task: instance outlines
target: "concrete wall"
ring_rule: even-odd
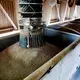
[[[50,6],[50,0],[45,0],[43,4],[43,20],[47,22],[49,22],[49,20],[53,19],[57,19],[58,17],[56,10],[56,7],[51,8],[53,7]],[[60,9],[59,13],[60,11],[60,19],[63,20],[64,15],[66,7],[66,3],[65,2],[61,2],[60,5],[59,9]],[[70,17],[72,20],[74,12],[75,8],[75,3],[70,9],[69,19]],[[66,17],[68,17],[68,14],[69,8],[68,6]],[[80,10],[79,11],[80,8],[78,8],[78,16],[79,18],[79,14]]]
[[[53,7],[53,9],[50,5],[50,0],[46,0],[43,4],[43,20],[47,22],[51,19],[53,18],[56,19],[57,18],[56,7]]]
[[[80,18],[80,6],[77,6],[77,12],[78,10],[77,17],[78,18]]]

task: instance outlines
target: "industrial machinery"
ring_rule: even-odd
[[[22,19],[21,17],[20,23],[24,25],[21,25],[20,27],[21,31],[20,32],[20,46],[26,48],[39,47],[43,45],[44,43],[43,38],[43,34],[44,24],[42,20],[42,0],[37,0],[39,1],[33,0],[20,0],[20,5],[19,3],[21,10],[21,12],[20,12]],[[25,2],[27,4],[22,4]]]

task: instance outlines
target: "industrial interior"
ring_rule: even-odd
[[[80,0],[0,0],[0,80],[80,80]]]

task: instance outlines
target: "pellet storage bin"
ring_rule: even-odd
[[[27,77],[28,76],[37,69],[43,65],[52,58],[60,52],[69,45],[73,42],[79,38],[79,36],[76,36],[78,35],[63,32],[50,29],[45,29],[45,32],[44,37],[46,37],[45,42],[47,43],[42,47],[38,48],[26,49],[20,47],[19,44],[20,43],[16,43],[8,47],[4,50],[0,52],[0,80],[21,80]],[[63,45],[63,43],[66,44],[61,46],[61,42]],[[57,44],[58,42],[59,44],[59,45]],[[28,78],[27,80],[29,80]],[[36,80],[35,78],[34,80]]]

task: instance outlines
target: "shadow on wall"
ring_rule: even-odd
[[[13,44],[19,41],[19,35],[15,35],[15,36],[8,37],[1,39],[0,40],[0,51],[4,50],[4,49]]]
[[[72,77],[71,80],[80,80],[80,67],[79,67]]]

